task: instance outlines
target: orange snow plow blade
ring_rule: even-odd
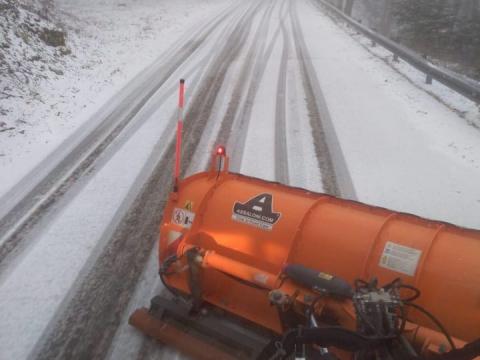
[[[287,327],[282,311],[286,307],[302,315],[309,306],[314,310],[319,321],[330,321],[350,331],[358,330],[358,303],[362,298],[352,294],[367,293],[367,282],[374,277],[379,284],[398,284],[403,299],[410,298],[412,287],[417,293],[414,300],[396,301],[410,305],[404,315],[401,331],[419,354],[439,354],[455,347],[460,348],[480,336],[480,231],[469,230],[446,224],[301,189],[228,172],[228,157],[214,155],[210,171],[199,173],[181,181],[168,200],[160,230],[159,251],[160,266],[164,269],[163,279],[168,288],[192,300],[192,311],[198,310],[206,303],[247,321],[274,334],[283,334]],[[160,336],[162,325],[153,326],[150,313],[143,311],[133,316],[133,325],[151,336],[164,341]],[[426,309],[435,316],[452,337],[450,343],[434,321],[420,309]],[[338,351],[339,357],[349,359],[348,353]],[[386,288],[376,292],[383,295],[390,288]]]

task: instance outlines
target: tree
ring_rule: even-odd
[[[480,0],[356,0],[355,3],[353,16],[368,26],[393,39],[411,48],[417,52],[439,60],[445,65],[453,66],[454,70],[461,70],[472,76],[480,77]]]
[[[468,67],[472,74],[480,74],[480,0],[418,0],[414,1],[406,0],[395,0],[393,10],[394,22],[398,25],[394,36],[417,51],[450,63],[456,63]]]

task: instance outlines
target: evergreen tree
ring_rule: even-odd
[[[468,75],[480,79],[480,0],[354,0],[352,16],[367,26],[411,48],[417,52],[448,66],[453,66],[454,70],[464,72]],[[345,10],[348,0],[328,0],[337,5],[343,3]]]

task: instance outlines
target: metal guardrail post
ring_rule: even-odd
[[[394,54],[394,60],[402,59],[414,67],[426,74],[426,80],[427,84],[431,84],[435,80],[473,101],[480,105],[480,85],[473,81],[469,81],[458,76],[453,75],[453,73],[438,67],[430,63],[425,59],[414,51],[395,42],[373,30],[369,29],[324,0],[317,0],[317,2],[324,6],[328,10],[367,37],[372,40],[372,44],[379,44]]]
[[[426,84],[431,85],[432,85],[433,81],[433,79],[431,75],[430,74],[426,74]]]
[[[344,12],[347,16],[351,16],[352,14],[354,4],[354,0],[346,0],[346,3],[344,7]]]

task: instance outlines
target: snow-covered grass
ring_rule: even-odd
[[[393,54],[386,49],[380,46],[375,46],[365,37],[355,32],[350,28],[346,29],[364,48],[384,61],[410,81],[416,86],[430,94],[445,105],[457,112],[459,116],[475,127],[480,128],[480,106],[467,98],[444,85],[434,80],[432,84],[427,84],[426,79],[426,75],[421,72],[406,62],[401,60],[395,62]],[[459,77],[464,77],[458,74],[453,74]]]
[[[231,1],[219,0],[162,0],[130,0],[118,1],[106,0],[92,1],[57,0],[56,5],[57,20],[66,31],[66,47],[57,48],[39,44],[27,47],[17,36],[9,49],[1,49],[9,55],[18,56],[20,46],[25,51],[42,52],[42,61],[26,63],[28,70],[39,76],[35,83],[30,84],[29,91],[0,101],[0,129],[11,129],[0,133],[0,196],[17,183],[35,165],[43,159],[82,124],[94,115],[97,110],[139,72],[158,57],[187,29],[211,12],[226,6]],[[52,25],[39,18],[40,28]],[[20,8],[20,16],[35,16]],[[12,83],[11,89],[19,88]],[[15,27],[10,24],[9,32]]]
[[[343,22],[339,21],[337,25],[341,26],[345,31],[368,51],[372,54],[378,57],[388,64],[399,73],[403,75],[416,86],[422,89],[430,94],[438,100],[456,112],[470,124],[480,128],[480,104],[477,104],[462,95],[442,84],[434,80],[432,84],[427,84],[425,74],[419,71],[413,66],[402,60],[398,60],[394,59],[394,55],[387,49],[372,42],[369,38],[358,32],[354,28]],[[480,85],[478,82],[463,75],[452,71],[446,68],[443,68],[444,71],[450,72],[451,75],[476,85]]]
[[[35,120],[25,116],[23,110],[32,103],[44,103],[45,99],[38,91],[41,84],[50,78],[54,78],[63,72],[68,60],[69,48],[63,45],[65,40],[63,31],[47,18],[40,16],[38,10],[31,6],[26,6],[19,5],[18,1],[10,0],[0,0],[0,116],[0,131],[2,138],[7,135],[11,137],[17,134],[23,134],[26,130]]]
[[[359,200],[369,203],[469,227],[480,228],[480,151],[480,131],[463,119],[455,109],[471,109],[471,104],[436,84],[432,87],[440,92],[437,97],[442,96],[443,103],[423,90],[423,74],[410,69],[412,78],[407,78],[379,57],[366,50],[363,44],[353,37],[310,3],[302,4],[299,9],[305,36],[327,103]]]

